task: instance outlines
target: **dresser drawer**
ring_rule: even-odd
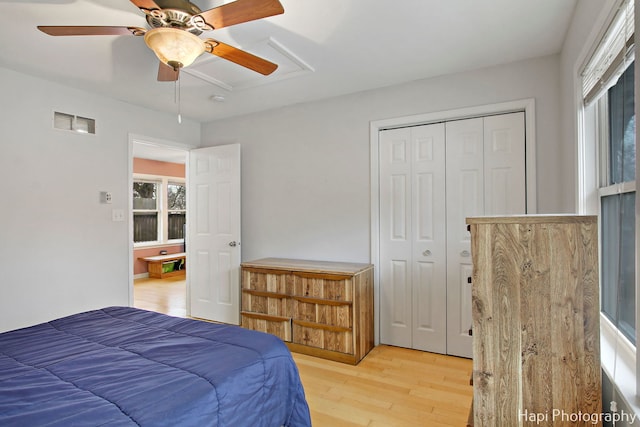
[[[353,332],[351,328],[332,326],[297,320],[293,320],[292,332],[294,337],[292,342],[311,347],[315,347],[320,349],[350,354],[354,353],[353,338]]]
[[[266,314],[284,317],[290,317],[290,306],[292,302],[286,295],[277,293],[247,289],[242,289],[242,311]]]
[[[292,291],[292,279],[289,271],[252,268],[242,268],[242,288],[246,289],[290,295]]]
[[[330,326],[349,328],[353,328],[353,306],[351,302],[328,300],[323,299],[294,296],[292,299],[292,318],[299,320]]]
[[[291,319],[287,317],[270,315],[261,313],[242,311],[241,314],[241,326],[245,328],[263,332],[275,335],[284,341],[291,341],[292,335]]]
[[[293,272],[293,295],[340,301],[353,301],[353,288],[351,276],[298,272]]]

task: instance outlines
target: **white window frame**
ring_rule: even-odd
[[[183,213],[186,215],[186,209],[169,209],[168,204],[168,185],[180,185],[186,188],[186,183],[185,179],[181,179],[173,177],[169,177],[166,181],[163,186],[164,203],[163,207],[165,207],[163,218],[166,218],[163,229],[163,235],[164,239],[169,243],[180,243],[184,242],[184,239],[169,239],[169,234],[168,217],[171,212]]]
[[[591,214],[600,216],[600,197],[610,191],[635,191],[640,175],[640,162],[636,162],[636,182],[619,184],[608,189],[600,190],[600,181],[602,160],[598,143],[602,130],[598,125],[598,103],[594,102],[588,107],[584,107],[582,71],[612,21],[617,10],[622,5],[623,0],[615,1],[611,12],[604,22],[594,26],[595,30],[590,36],[591,44],[586,44],[591,48],[580,56],[574,69],[574,87],[576,111],[577,160],[578,190],[577,209],[580,214]],[[636,413],[640,415],[640,401],[639,397],[640,382],[636,374],[640,370],[636,347],[621,333],[601,311],[600,320],[600,328],[601,366],[628,407]],[[640,219],[638,215],[640,202],[640,196],[636,199],[636,326],[640,317],[640,303],[638,305],[640,273],[640,249],[638,244],[640,232]],[[640,328],[636,327],[636,343],[640,342]],[[636,110],[638,110],[640,100],[636,100]],[[634,85],[638,94],[638,83]]]
[[[158,245],[162,241],[157,237],[160,237],[160,232],[162,220],[161,203],[161,194],[162,188],[161,181],[152,177],[148,177],[134,176],[133,183],[140,182],[147,183],[151,183],[156,185],[156,209],[133,209],[133,216],[137,212],[156,212],[158,216],[158,226],[156,230],[156,240],[140,242],[134,242],[134,247],[142,247],[153,246]]]
[[[186,178],[158,175],[133,173],[133,182],[143,181],[146,182],[153,182],[158,184],[158,210],[159,214],[158,229],[158,240],[146,242],[134,242],[134,248],[138,248],[158,246],[164,246],[172,244],[180,244],[184,242],[184,239],[168,239],[168,199],[167,194],[168,184],[178,184],[186,186]]]
[[[578,158],[580,189],[578,208],[580,214],[600,215],[600,197],[611,191],[626,191],[637,186],[638,174],[634,184],[627,183],[614,185],[607,189],[599,189],[599,183],[600,159],[597,133],[601,130],[596,126],[592,126],[595,119],[595,107],[585,109],[580,98],[578,109],[578,122],[582,125],[579,134],[579,153]],[[604,313],[600,312],[600,326],[601,366],[614,384],[629,407],[640,415],[640,404],[638,400],[636,372],[640,370],[637,366],[636,348],[612,323]],[[639,294],[639,288],[638,283],[640,270],[636,267],[636,300]],[[636,213],[636,243],[640,223]],[[636,244],[636,265],[640,262],[637,242]],[[636,342],[640,342],[639,330],[636,326]],[[636,302],[636,324],[638,319],[638,306]],[[640,197],[636,197],[637,204]],[[600,246],[599,252],[603,251]]]

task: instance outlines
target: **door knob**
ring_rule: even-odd
[[[231,247],[235,247],[239,245],[239,242],[233,241],[232,241],[227,244]]]
[[[431,256],[432,254],[432,252],[431,251],[427,249],[428,250],[423,251],[422,254],[424,256]]]
[[[461,250],[460,256],[465,257],[469,257],[471,255],[469,251],[467,250],[463,250],[462,252]]]

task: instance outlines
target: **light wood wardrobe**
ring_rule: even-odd
[[[598,228],[596,216],[553,216],[535,215],[527,216],[466,218],[471,234],[473,268],[472,285],[473,349],[474,425],[491,427],[532,425],[552,426],[602,425],[585,419],[587,415],[602,413],[599,326]]]

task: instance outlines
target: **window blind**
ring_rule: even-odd
[[[591,58],[586,65],[582,73],[582,87],[584,104],[588,105],[616,83],[628,64],[633,60],[634,50],[634,0],[624,0],[618,9],[612,21]]]

